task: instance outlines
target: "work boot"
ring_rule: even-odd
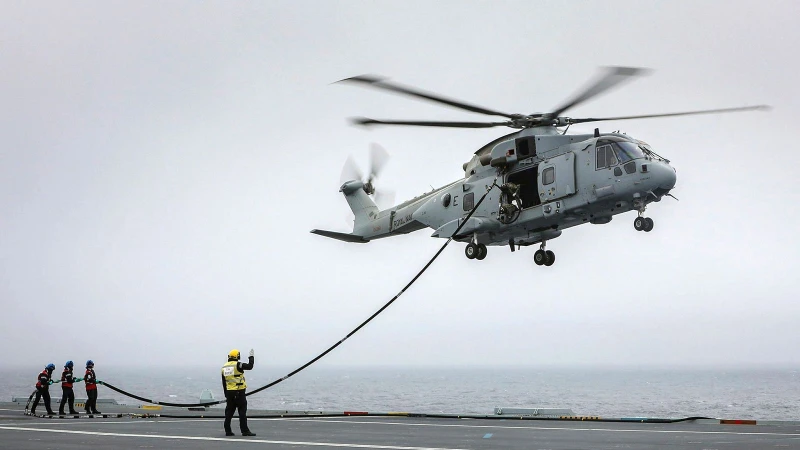
[[[249,431],[243,432],[242,431],[242,436],[256,436],[256,434],[248,430]]]
[[[76,415],[80,413],[74,410],[71,410],[70,413],[72,415]]]
[[[30,410],[30,414],[32,415],[36,415],[36,414],[35,410]]]
[[[227,435],[225,436],[235,436],[235,434],[231,431],[226,430],[225,434]]]
[[[96,410],[92,411],[93,414],[101,414],[101,412]]]

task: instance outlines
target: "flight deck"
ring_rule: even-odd
[[[800,448],[800,422],[702,418],[668,423],[671,419],[625,418],[605,418],[593,416],[539,414],[546,410],[498,410],[485,416],[396,412],[374,413],[359,411],[280,411],[248,410],[248,425],[257,437],[239,436],[237,417],[233,422],[234,437],[226,437],[222,427],[223,408],[191,411],[184,408],[99,404],[103,414],[90,417],[85,414],[45,417],[26,415],[24,402],[1,402],[0,407],[0,448],[27,449],[79,449],[202,448],[206,449],[253,448],[307,449],[326,448],[367,448],[409,450],[436,449],[617,449],[621,448],[648,449],[678,448],[683,449],[765,449]]]

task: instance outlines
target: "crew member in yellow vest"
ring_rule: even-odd
[[[231,423],[235,410],[238,410],[240,429],[242,436],[256,436],[256,434],[251,432],[247,425],[246,413],[247,409],[247,403],[245,391],[246,385],[244,374],[244,370],[252,370],[254,365],[254,350],[250,350],[248,363],[240,363],[240,352],[235,349],[230,351],[228,357],[228,361],[222,368],[222,382],[227,403],[226,404],[224,427],[227,436],[233,436],[234,434],[231,429]]]

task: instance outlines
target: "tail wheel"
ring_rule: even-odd
[[[479,260],[483,260],[487,255],[488,251],[486,245],[482,244],[478,244],[477,247],[477,254],[475,258]]]
[[[466,246],[465,250],[465,254],[468,259],[475,259],[478,255],[478,247],[476,244],[470,243]]]

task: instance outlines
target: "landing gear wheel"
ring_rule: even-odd
[[[477,255],[474,257],[478,260],[483,260],[487,255],[488,251],[486,245],[482,244],[478,244],[477,247]]]
[[[650,218],[646,218],[645,221],[645,225],[643,229],[646,232],[651,232],[654,226],[654,221]]]
[[[540,266],[544,264],[545,264],[548,259],[546,252],[544,250],[540,249],[541,250],[537,250],[534,254],[534,260],[535,264],[540,265]]]
[[[647,222],[647,219],[643,217],[639,216],[634,221],[634,227],[636,231],[640,231],[644,230],[645,227]]]
[[[478,254],[478,248],[476,244],[470,243],[466,246],[465,250],[465,254],[468,259],[475,259]]]
[[[547,260],[544,263],[545,266],[550,266],[554,264],[555,260],[555,256],[554,252],[548,250],[545,252]]]

